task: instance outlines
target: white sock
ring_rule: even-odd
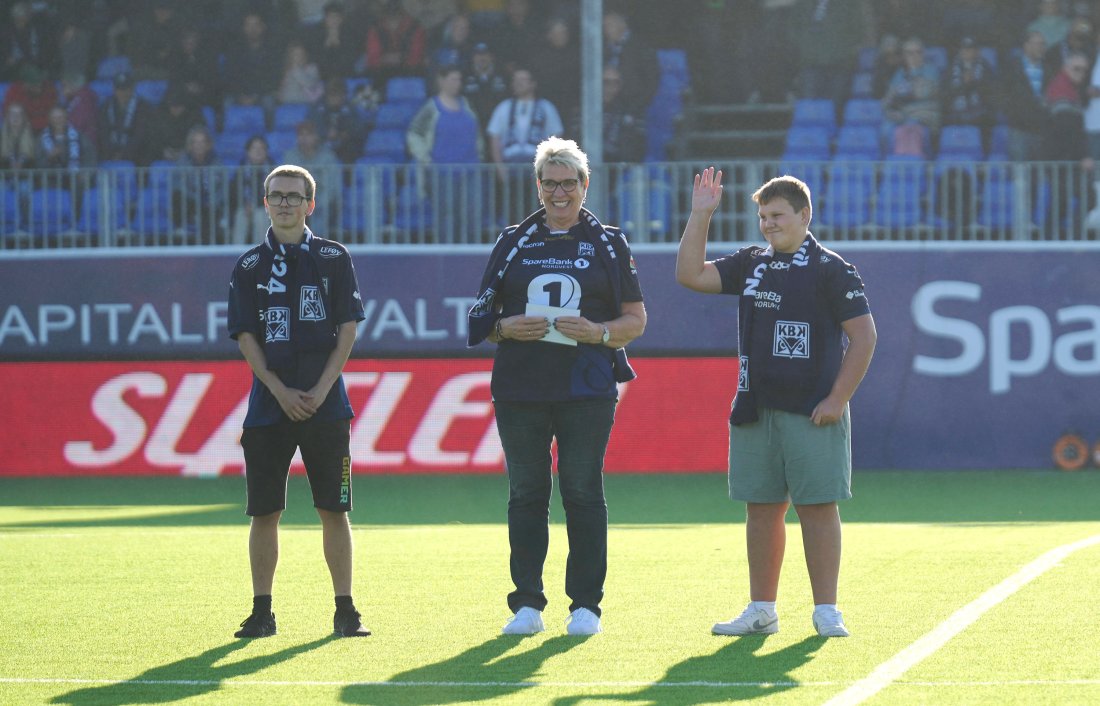
[[[757,608],[761,608],[772,614],[776,613],[776,601],[752,601],[753,606]]]
[[[837,611],[837,607],[836,604],[815,604],[815,609],[814,607],[815,612],[827,609],[831,611]]]

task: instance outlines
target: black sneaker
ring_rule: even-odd
[[[260,638],[275,635],[277,631],[275,617],[273,612],[262,613],[258,612],[253,612],[245,621],[241,623],[241,629],[233,634],[238,638]]]
[[[334,633],[346,637],[361,637],[371,635],[371,631],[361,624],[361,614],[353,609],[336,609],[334,616]]]

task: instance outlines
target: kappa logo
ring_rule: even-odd
[[[320,321],[326,319],[324,304],[318,287],[314,286],[303,286],[301,289],[300,302],[300,313],[299,318],[303,321]]]
[[[578,269],[582,269],[580,270],[587,269],[590,265],[590,261],[582,258],[578,258],[574,263],[574,266]]]
[[[258,263],[259,259],[259,253],[253,253],[244,259],[241,263],[241,268],[244,270],[250,270]]]
[[[588,242],[578,242],[578,257],[593,257],[596,255],[595,246]]]
[[[748,369],[749,363],[748,356],[743,355],[739,357],[738,392],[749,391],[749,374]]]
[[[289,324],[290,310],[286,307],[272,307],[267,309],[264,319],[265,327],[265,342],[268,343],[284,341],[289,341]]]
[[[317,253],[322,257],[330,259],[338,257],[342,255],[343,251],[339,248],[332,246],[326,246],[320,247]]]
[[[776,321],[773,349],[773,356],[794,359],[809,359],[809,344],[810,328],[807,322]]]

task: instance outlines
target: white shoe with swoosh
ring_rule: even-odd
[[[731,635],[736,636],[756,634],[773,634],[778,632],[779,628],[778,615],[763,608],[757,607],[750,603],[741,615],[728,621],[716,623],[712,628],[712,633],[718,635]]]

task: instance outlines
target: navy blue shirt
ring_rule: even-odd
[[[813,290],[802,294],[803,301],[791,301],[792,293],[787,285],[793,254],[776,253],[767,266],[761,266],[766,250],[758,246],[749,246],[713,262],[722,281],[722,294],[753,297],[752,323],[747,341],[742,334],[740,355],[749,357],[748,386],[755,394],[759,406],[808,415],[831,391],[844,355],[842,322],[870,312],[862,280],[855,268],[834,252],[822,248]],[[745,331],[747,323],[739,316],[739,329]]]
[[[500,288],[503,317],[524,314],[528,303],[579,309],[583,317],[595,322],[604,322],[621,316],[616,307],[610,279],[596,248],[607,246],[585,240],[581,224],[567,232],[553,233],[543,224],[523,247],[510,264]],[[521,342],[505,339],[497,344],[491,388],[494,401],[560,401],[600,398],[614,398],[617,394],[613,371],[614,351],[609,346],[582,343],[572,346],[548,342]],[[610,274],[621,281],[622,302],[642,302],[641,287],[630,256],[616,258],[618,271]]]
[[[289,387],[305,391],[310,389],[318,380],[336,343],[338,327],[347,322],[364,320],[365,314],[351,257],[344,245],[314,236],[311,247],[315,254],[321,280],[319,290],[320,304],[298,292],[291,292],[289,299],[300,307],[309,307],[309,313],[298,311],[298,319],[310,319],[312,325],[325,327],[323,339],[329,345],[298,351],[294,356],[293,363],[274,370],[282,382]],[[270,259],[264,259],[266,243],[261,243],[241,256],[234,269],[229,289],[227,326],[231,338],[235,339],[243,332],[251,333],[263,348],[268,333],[257,292],[270,275]],[[288,419],[271,391],[254,375],[247,414],[243,426],[247,428],[274,424]],[[312,419],[326,421],[352,418],[354,414],[341,375],[333,385],[328,395]],[[289,269],[299,266],[299,258],[308,257],[305,253],[286,261]]]

